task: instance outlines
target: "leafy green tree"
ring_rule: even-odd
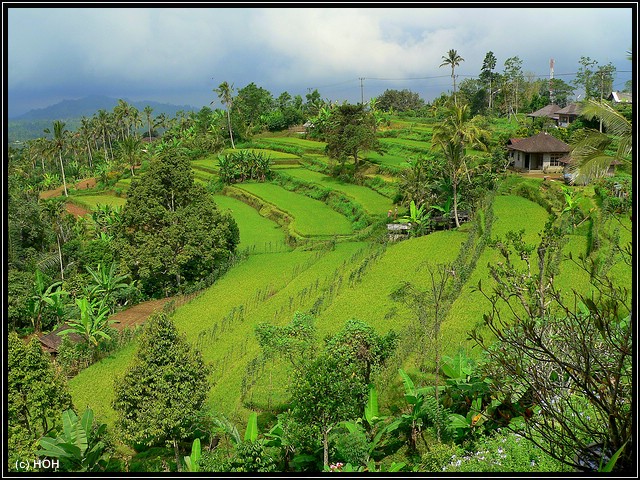
[[[44,352],[38,338],[33,338],[26,344],[14,331],[8,335],[7,347],[6,410],[7,443],[9,455],[8,466],[14,465],[15,461],[34,457],[39,437],[50,433],[60,419],[62,412],[72,406],[71,399],[65,380],[54,368],[48,353]]]
[[[349,158],[353,158],[355,173],[360,166],[361,152],[373,150],[381,153],[381,145],[375,133],[375,120],[372,114],[361,104],[356,105],[344,104],[336,108],[331,115],[326,133],[326,152],[329,157],[339,161],[342,171],[346,162]]]
[[[294,368],[300,368],[305,358],[309,358],[313,356],[315,351],[316,331],[314,323],[314,317],[300,312],[296,312],[291,322],[287,325],[281,327],[272,325],[267,323],[260,323],[255,328],[255,332],[258,342],[266,357],[279,356],[286,357]]]
[[[458,188],[462,178],[469,175],[470,169],[468,165],[469,158],[466,152],[467,147],[473,146],[474,148],[487,149],[480,139],[484,136],[489,136],[469,118],[469,110],[467,105],[453,105],[448,106],[446,118],[433,128],[432,149],[437,149],[442,152],[445,160],[445,170],[453,188],[453,208],[456,227],[460,226],[458,214]]]
[[[172,320],[164,312],[153,316],[145,323],[135,357],[123,376],[116,379],[113,406],[118,416],[116,425],[120,428],[123,440],[132,445],[139,444],[149,446],[164,444],[173,446],[177,463],[180,470],[179,441],[191,439],[201,420],[202,412],[210,388],[209,377],[211,369],[203,360],[201,354],[188,343],[184,335],[179,334]]]
[[[233,150],[235,146],[233,139],[233,134],[231,122],[231,118],[230,114],[233,103],[233,93],[234,89],[233,84],[229,84],[229,83],[225,81],[220,84],[218,88],[214,89],[222,103],[226,106],[227,122],[229,134]]]
[[[258,87],[255,83],[251,82],[250,84],[238,90],[235,101],[236,111],[250,132],[259,132],[263,127],[261,120],[262,117],[270,112],[275,106],[275,102],[271,93],[262,87]]]
[[[419,94],[406,89],[401,90],[387,89],[383,94],[378,97],[377,102],[379,109],[387,112],[392,111],[400,112],[413,111],[418,111],[425,106],[424,100],[420,98]]]
[[[104,471],[110,460],[109,446],[104,441],[107,425],[103,424],[96,427],[94,423],[94,415],[92,409],[87,408],[82,417],[78,418],[75,412],[70,409],[63,412],[62,417],[62,431],[55,437],[47,435],[40,439],[41,450],[35,453],[46,457],[59,459],[62,472],[95,472]]]
[[[482,82],[487,86],[488,90],[488,109],[491,110],[492,108],[493,89],[495,84],[496,78],[496,73],[494,73],[494,69],[496,68],[497,60],[494,53],[490,50],[485,56],[481,69],[481,72],[479,77]]]
[[[446,56],[442,56],[442,62],[439,67],[446,66],[451,66],[451,76],[453,83],[453,88],[454,104],[456,101],[456,90],[455,73],[455,69],[464,59],[459,55],[455,49],[450,49]]]
[[[373,327],[365,322],[351,318],[345,324],[342,330],[325,340],[325,351],[336,357],[341,358],[345,364],[353,364],[356,368],[357,374],[365,386],[371,383],[373,374],[381,368],[394,352],[398,341],[398,335],[392,330],[382,336],[376,333]]]
[[[360,415],[366,402],[367,389],[365,384],[361,381],[360,372],[357,363],[345,363],[342,357],[334,356],[328,353],[323,353],[314,359],[307,362],[305,368],[296,371],[290,385],[292,400],[292,414],[295,419],[302,424],[312,426],[322,440],[323,452],[323,464],[326,468],[329,464],[329,433],[339,422],[356,418]]]
[[[142,290],[149,294],[169,293],[180,289],[183,285],[204,280],[214,274],[214,270],[227,261],[233,253],[239,240],[238,228],[230,214],[220,212],[210,195],[203,187],[194,183],[193,174],[189,160],[180,154],[176,148],[165,147],[151,163],[147,171],[132,181],[125,204],[121,213],[121,226],[114,240],[115,251],[119,252],[121,261],[135,280],[140,280]]]
[[[518,113],[519,101],[519,96],[524,84],[524,79],[522,69],[522,60],[517,56],[506,58],[504,63],[502,92],[502,96],[505,101],[505,106],[507,114],[510,120],[512,115]]]

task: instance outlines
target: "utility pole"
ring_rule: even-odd
[[[362,77],[359,77],[360,82],[361,96],[361,105],[364,105],[364,101],[363,86],[363,80],[366,78]]]

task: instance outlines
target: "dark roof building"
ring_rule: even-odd
[[[44,350],[48,352],[53,354],[57,354],[59,348],[63,340],[64,336],[60,336],[59,333],[72,328],[66,323],[61,326],[48,334],[40,336],[39,339],[42,345]],[[76,343],[84,341],[83,337],[75,333],[66,334],[72,342]]]

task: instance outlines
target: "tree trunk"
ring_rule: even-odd
[[[457,178],[454,178],[454,181],[452,182],[453,192],[453,201],[454,215],[456,227],[460,227],[459,218],[458,220],[457,201]]]
[[[323,458],[324,466],[327,467],[329,466],[328,455],[328,437],[329,429],[323,432]]]
[[[230,112],[228,108],[227,110],[228,126],[229,130],[230,138],[233,150],[234,149],[235,149],[234,141],[233,138],[231,125],[230,118]]]
[[[61,272],[61,279],[64,281],[63,259],[62,257],[60,239],[60,235],[56,233],[58,250],[59,256],[59,260]]]
[[[66,180],[65,175],[61,150],[59,153],[59,158],[61,169],[63,184],[65,196],[69,197],[68,196],[68,193],[66,184]]]
[[[174,438],[173,441],[176,464],[177,471],[181,473],[182,469],[180,461],[180,457],[179,452],[177,439]]]

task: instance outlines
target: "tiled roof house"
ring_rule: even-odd
[[[570,146],[560,140],[545,132],[542,132],[531,137],[516,139],[510,139],[507,145],[510,163],[518,170],[529,171],[535,170],[547,172],[561,172],[565,165],[559,160],[572,150]]]

